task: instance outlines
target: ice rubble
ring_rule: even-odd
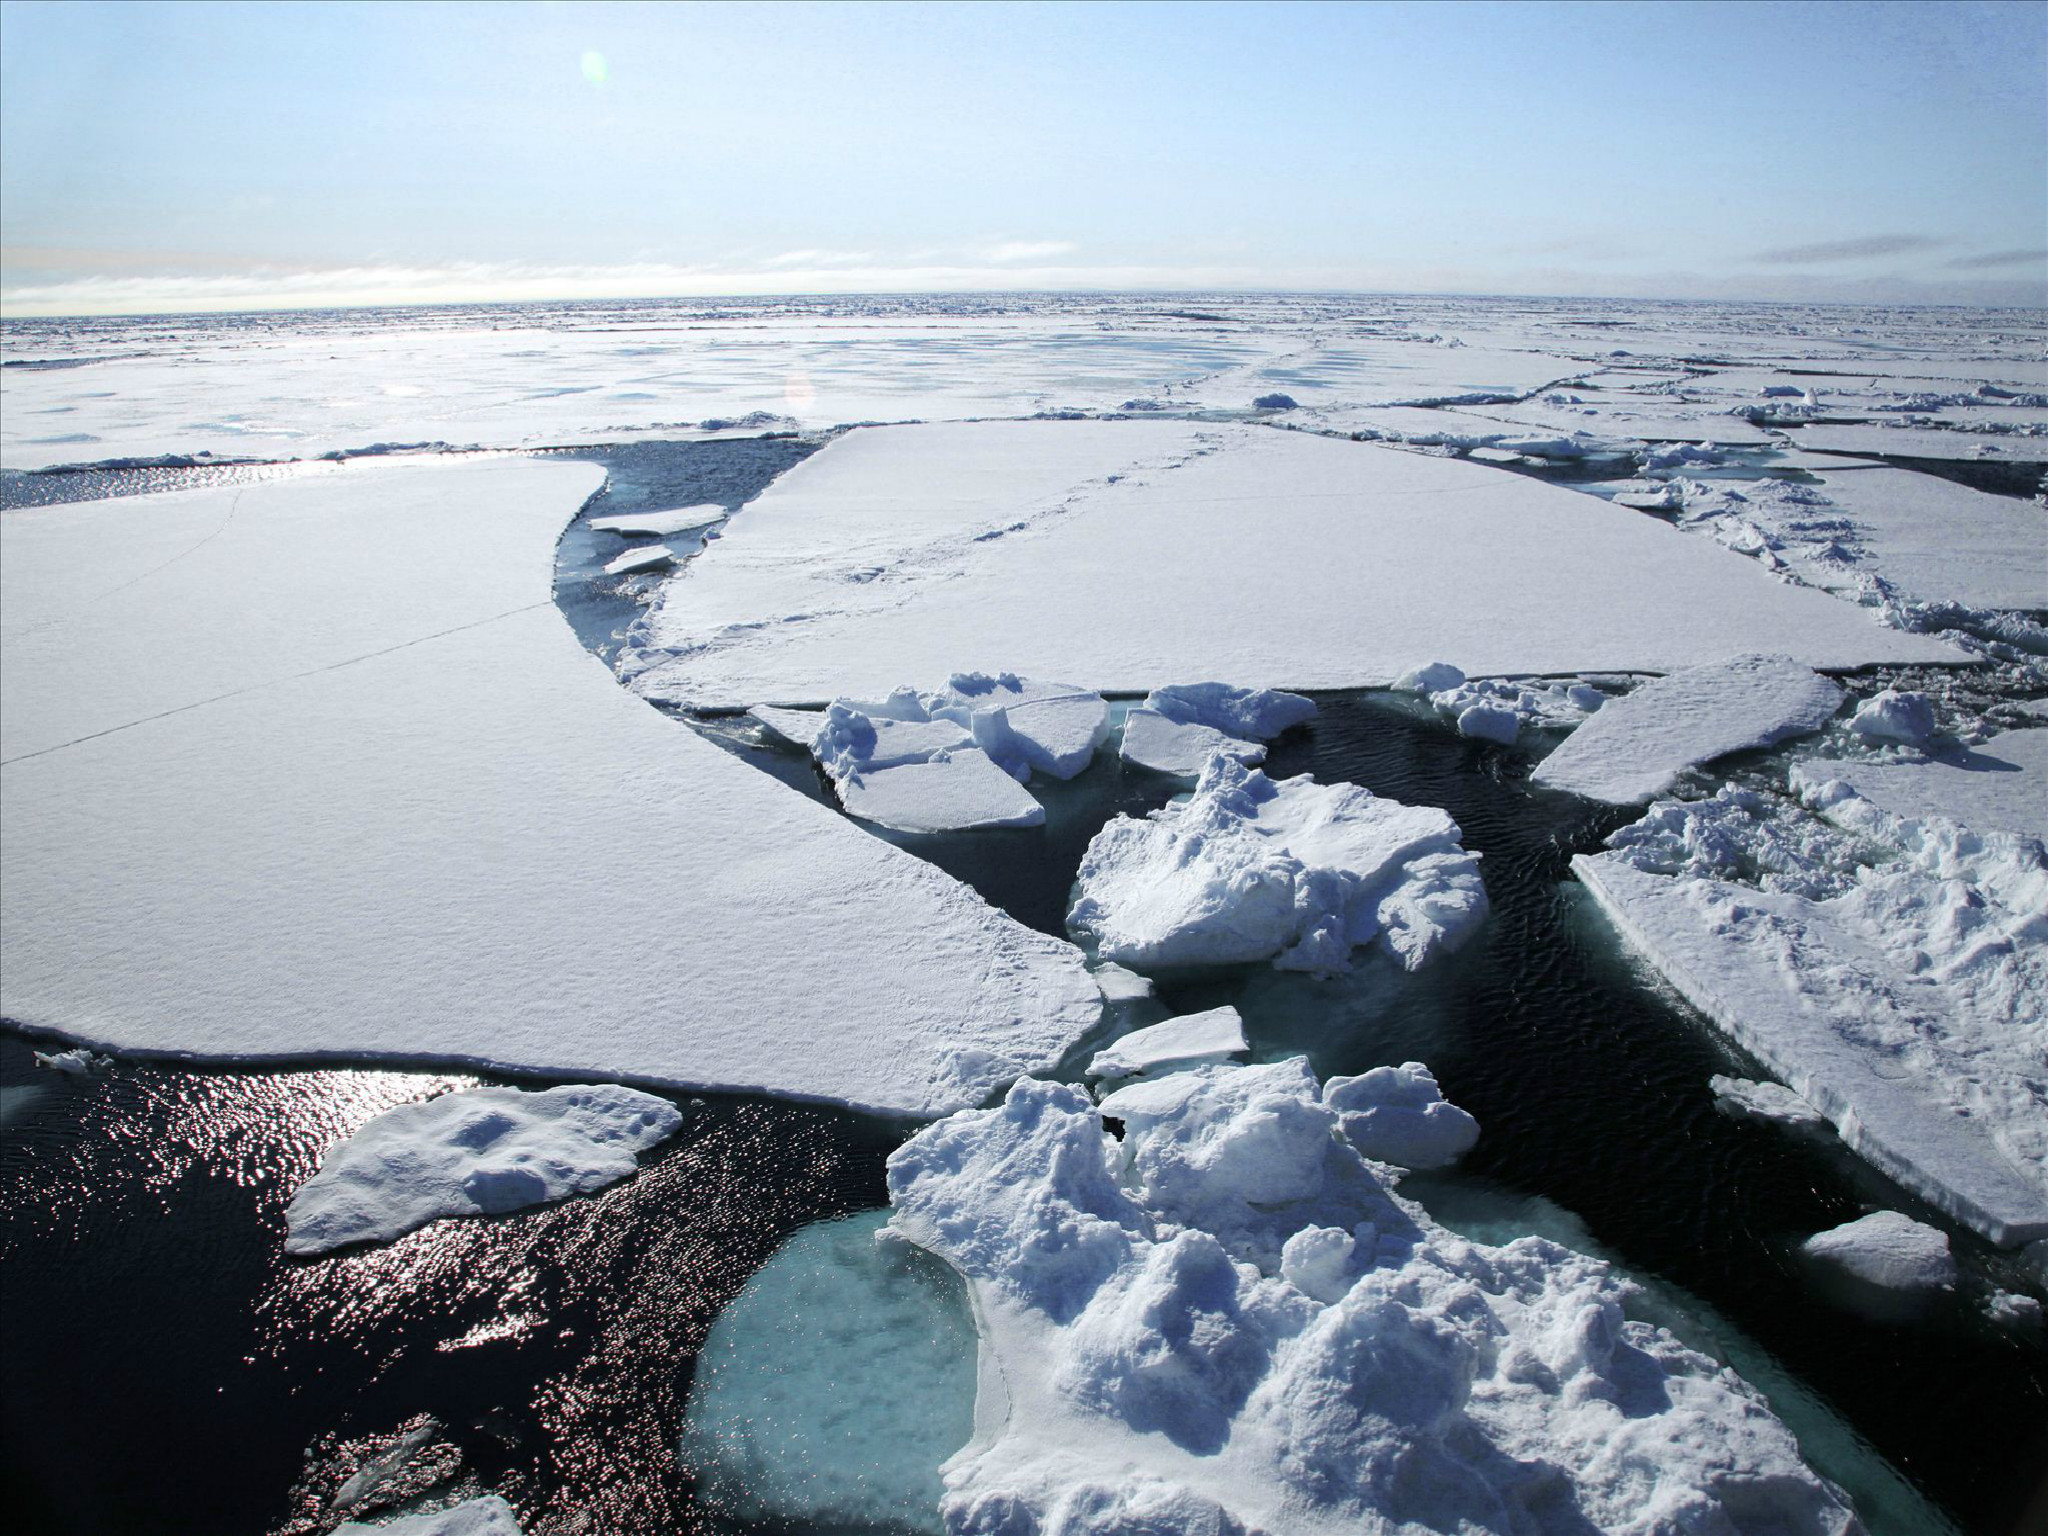
[[[994,1109],[958,1113],[911,1138],[888,1162],[893,1228],[953,1264],[973,1292],[984,1358],[973,1440],[945,1466],[944,1519],[953,1533],[1287,1532],[1302,1536],[1373,1529],[1852,1532],[1859,1528],[1841,1493],[1802,1465],[1793,1438],[1751,1387],[1660,1329],[1625,1314],[1634,1289],[1601,1262],[1534,1236],[1495,1249],[1460,1239],[1390,1193],[1298,1058],[1263,1067],[1205,1066],[1121,1090],[1098,1108],[1076,1088],[1025,1079]],[[1123,1121],[1121,1141],[1104,1135],[1103,1115]]]
[[[1264,761],[1263,743],[1316,716],[1316,705],[1306,697],[1273,690],[1235,688],[1222,683],[1208,682],[1155,689],[1126,716],[1120,748],[1122,759],[1148,769],[1187,778],[1198,777],[1210,757],[1220,752],[1248,765]]]
[[[334,1536],[522,1536],[515,1512],[501,1497],[491,1495],[470,1500],[444,1509],[405,1516],[384,1523],[346,1522],[335,1528]]]
[[[1843,701],[1841,688],[1788,657],[1746,656],[1674,672],[1608,704],[1538,765],[1531,781],[1613,803],[1642,802],[1670,788],[1686,769],[1736,751],[1768,745],[1822,727]]]
[[[1194,1014],[1180,1016],[1134,1031],[1094,1055],[1087,1070],[1089,1076],[1115,1078],[1167,1072],[1186,1066],[1220,1060],[1248,1049],[1242,1022],[1236,1008],[1225,1006]]]
[[[1936,720],[1932,703],[1924,694],[1887,688],[1860,703],[1849,722],[1850,731],[1866,738],[1899,742],[1915,746],[1923,744],[1935,732]]]
[[[118,500],[10,511],[0,523],[0,613],[6,660],[0,779],[0,1008],[9,1018],[95,1046],[212,1057],[429,1059],[702,1088],[773,1092],[917,1116],[977,1102],[1025,1069],[1048,1067],[1100,1020],[1103,1003],[1077,950],[1016,924],[930,864],[875,838],[627,695],[573,636],[550,597],[556,539],[601,472],[569,462],[362,462],[339,472],[152,497],[146,519]],[[620,924],[636,913],[678,937],[653,960],[621,951]],[[78,593],[94,592],[92,632],[147,644],[80,644]]]
[[[2048,841],[2048,728],[2007,731],[1970,748],[1918,759],[1807,759],[1793,764],[1790,784],[1803,797],[1817,802],[1839,794],[1828,786],[1836,784],[1878,808],[1904,818],[1947,816],[1979,832],[2007,832]]]
[[[1479,1126],[1471,1115],[1443,1098],[1436,1078],[1423,1063],[1411,1061],[1402,1065],[1377,1067],[1357,1076],[1332,1076],[1323,1086],[1323,1101],[1338,1112],[1340,1128],[1360,1154],[1371,1159],[1418,1171],[1450,1166],[1476,1143]]]
[[[1468,679],[1458,667],[1444,662],[1435,662],[1403,672],[1391,685],[1395,691],[1426,694],[1432,706],[1455,722],[1460,735],[1512,746],[1524,725],[1545,729],[1572,729],[1606,702],[1599,689],[1581,682],[1524,682],[1511,679]]]
[[[1406,806],[1351,784],[1319,785],[1305,775],[1278,782],[1220,755],[1206,766],[1191,796],[1140,819],[1119,815],[1094,836],[1082,860],[1068,922],[1107,959],[1144,968],[1271,960],[1280,968],[1327,972],[1347,970],[1352,947],[1374,941],[1410,971],[1460,945],[1488,909],[1477,856],[1463,849],[1457,824],[1439,808]]]
[[[1946,1233],[1894,1211],[1881,1210],[1811,1237],[1801,1247],[1808,1256],[1838,1268],[1870,1284],[1893,1290],[1934,1290],[1954,1285],[1958,1273]]]
[[[1945,817],[1901,818],[1830,780],[1807,794],[1831,826],[1767,813],[1755,792],[1730,791],[1693,804],[1659,803],[1640,827],[1617,834],[1608,853],[1575,858],[1574,869],[1626,937],[1677,989],[1831,1121],[1848,1145],[1907,1188],[2000,1244],[2048,1237],[2048,1096],[2039,1067],[2048,1054],[2048,858],[2040,841],[2001,831],[1978,831]]]
[[[1710,1085],[1718,1105],[1731,1114],[1767,1123],[1799,1127],[1828,1125],[1827,1118],[1798,1094],[1778,1083],[1715,1075],[1710,1078]]]
[[[699,708],[879,697],[902,681],[961,667],[1061,678],[1096,691],[1141,693],[1165,677],[1205,676],[1302,689],[1385,685],[1420,655],[1453,654],[1476,675],[1667,671],[1768,647],[1823,667],[1962,657],[1938,639],[1888,629],[1839,599],[1777,581],[1754,563],[1592,496],[1481,466],[1307,434],[1227,425],[1144,420],[988,422],[860,429],[841,436],[788,472],[728,524],[727,534],[666,586],[623,670],[642,695]]]
[[[306,1257],[358,1242],[387,1242],[441,1217],[504,1213],[600,1189],[637,1172],[637,1156],[672,1135],[682,1124],[682,1113],[664,1098],[614,1084],[556,1087],[532,1094],[509,1088],[482,1088],[400,1106],[371,1119],[352,1137],[327,1151],[317,1172],[298,1188],[287,1209],[286,1252]]]

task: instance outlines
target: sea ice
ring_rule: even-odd
[[[1457,730],[1462,736],[1508,745],[1513,744],[1519,732],[1520,717],[1511,707],[1490,701],[1469,704],[1456,715]]]
[[[1735,751],[1764,746],[1822,727],[1838,708],[1844,696],[1840,687],[1787,657],[1746,656],[1680,671],[1652,681],[1604,707],[1537,766],[1531,781],[1612,803],[1643,802],[1670,788],[1686,769]]]
[[[595,530],[625,536],[643,536],[664,537],[697,530],[722,520],[726,515],[726,508],[716,503],[707,503],[668,510],[625,514],[590,519],[588,526]]]
[[[1453,690],[1466,682],[1466,675],[1458,668],[1445,662],[1434,662],[1402,672],[1391,684],[1393,690],[1431,694]]]
[[[1409,1062],[1397,1067],[1382,1066],[1357,1076],[1333,1076],[1324,1083],[1323,1101],[1338,1112],[1341,1129],[1360,1153],[1374,1160],[1420,1171],[1450,1166],[1475,1144],[1480,1128],[1471,1114],[1443,1099],[1435,1077],[1423,1063]]]
[[[1150,709],[1139,707],[1126,713],[1119,751],[1123,760],[1138,767],[1183,778],[1197,778],[1212,757],[1222,754],[1248,766],[1262,763],[1267,752],[1263,743],[1244,741],[1205,724],[1174,721]]]
[[[441,1217],[503,1213],[597,1190],[637,1172],[637,1156],[672,1135],[682,1124],[682,1113],[667,1100],[620,1085],[559,1086],[535,1094],[509,1088],[482,1088],[397,1107],[368,1121],[354,1136],[327,1151],[317,1172],[297,1189],[287,1210],[286,1252],[304,1257],[358,1242],[387,1242]]]
[[[1205,676],[1305,689],[1386,685],[1423,654],[1453,654],[1475,675],[1669,671],[1767,647],[1820,667],[1963,659],[1947,642],[1886,627],[1841,599],[1778,581],[1755,563],[1595,497],[1497,469],[1299,432],[1151,419],[956,423],[857,429],[794,467],[726,525],[726,535],[666,585],[623,669],[646,697],[701,708],[878,697],[901,681],[966,667],[1062,678],[1093,691],[1141,693],[1165,677]]]
[[[1105,1000],[1112,1003],[1129,1002],[1150,998],[1153,994],[1153,985],[1149,978],[1112,962],[1102,962],[1092,967],[1091,972]]]
[[[1843,1494],[1803,1466],[1794,1439],[1750,1386],[1660,1328],[1628,1316],[1635,1289],[1602,1262],[1534,1236],[1491,1248],[1454,1235],[1390,1192],[1350,1141],[1302,1060],[1260,1067],[1204,1066],[1122,1089],[1097,1108],[1076,1088],[1025,1079],[996,1108],[959,1113],[917,1134],[889,1159],[893,1228],[948,1261],[970,1285],[984,1353],[972,1440],[946,1465],[942,1511],[948,1531],[1354,1533],[1361,1530],[1764,1530],[1844,1536],[1858,1528]],[[1104,1135],[1104,1116],[1123,1121],[1121,1141]]]
[[[1917,746],[1924,743],[1935,731],[1936,719],[1931,702],[1923,693],[1885,689],[1860,704],[1849,722],[1849,729],[1861,736]]]
[[[967,747],[934,754],[929,760],[851,773],[834,781],[841,800],[850,815],[904,832],[922,833],[1039,826],[1045,822],[1044,807],[979,749]]]
[[[630,696],[577,640],[551,598],[556,540],[602,472],[562,461],[388,459],[290,479],[149,498],[15,509],[0,520],[0,635],[5,651],[0,782],[0,1012],[96,1048],[221,1058],[429,1060],[822,1100],[918,1117],[978,1102],[1022,1071],[1048,1068],[1101,1021],[1103,1002],[1077,949],[1017,924],[932,865],[871,835]],[[656,914],[678,941],[653,963],[620,947],[629,914]],[[81,642],[79,593],[92,591],[92,633],[149,637],[111,664],[106,646]]]
[[[1226,756],[1209,762],[1192,794],[1140,820],[1119,815],[1092,839],[1080,866],[1068,927],[1090,939],[1103,957],[1143,968],[1270,959],[1281,968],[1331,972],[1347,970],[1352,947],[1374,940],[1411,971],[1461,944],[1488,910],[1476,855],[1463,849],[1457,824],[1439,808],[1406,806],[1351,784],[1320,786],[1304,775],[1276,783]]]
[[[444,1509],[405,1516],[384,1523],[346,1522],[335,1528],[334,1536],[522,1536],[515,1512],[502,1498],[492,1495],[466,1501]]]
[[[603,568],[606,575],[619,575],[655,569],[673,563],[673,553],[667,546],[657,544],[630,548],[607,562]]]
[[[1110,1078],[1158,1074],[1185,1066],[1223,1059],[1248,1049],[1241,1018],[1234,1007],[1224,1006],[1193,1014],[1180,1016],[1132,1032],[1094,1055],[1087,1070],[1090,1076]]]
[[[1709,1080],[1718,1105],[1734,1115],[1767,1123],[1791,1126],[1827,1126],[1827,1118],[1804,1098],[1778,1083],[1714,1075]]]
[[[1946,1234],[1895,1211],[1881,1210],[1806,1239],[1801,1251],[1873,1285],[1895,1290],[1930,1290],[1953,1286],[1958,1272]]]
[[[2048,841],[2048,728],[2007,731],[1977,745],[1919,761],[1808,759],[1792,765],[1791,787],[1812,804],[1837,800],[1844,790],[1902,818],[1949,817],[1979,832],[2007,832]]]
[[[1315,716],[1315,703],[1298,695],[1271,690],[1238,688],[1212,682],[1156,688],[1126,716],[1120,752],[1125,761],[1157,771],[1190,778],[1197,777],[1210,758],[1220,752],[1248,765],[1263,762],[1265,751],[1262,743]]]
[[[1020,780],[1030,773],[1042,773],[1061,780],[1072,778],[1085,768],[1109,732],[1107,703],[1094,692],[1068,685],[1027,680],[1012,674],[955,673],[944,688],[922,700],[931,718],[951,720],[967,728],[975,743]]]

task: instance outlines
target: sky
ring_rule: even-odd
[[[35,315],[594,297],[946,290],[1251,288],[2048,305],[2048,4],[1385,4],[813,5],[8,3],[0,4],[0,312]]]

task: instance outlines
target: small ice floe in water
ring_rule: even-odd
[[[1374,941],[1411,971],[1462,943],[1488,911],[1477,855],[1462,848],[1458,825],[1441,809],[1405,805],[1352,784],[1319,785],[1305,775],[1277,782],[1222,755],[1210,761],[1191,796],[1140,819],[1119,815],[1094,836],[1083,858],[1068,919],[1070,930],[1093,941],[1101,957],[1141,968],[1272,959],[1279,968],[1329,973],[1349,969],[1352,947]]]
[[[1395,691],[1422,693],[1440,713],[1453,720],[1462,736],[1512,746],[1523,726],[1571,730],[1604,704],[1607,697],[1596,688],[1581,682],[1521,682],[1503,679],[1468,680],[1458,667],[1437,661],[1402,673],[1391,686]]]
[[[1871,1285],[1898,1291],[1930,1291],[1952,1286],[1959,1274],[1945,1233],[1894,1211],[1882,1210],[1808,1238],[1802,1245],[1802,1252]]]
[[[503,1213],[593,1191],[634,1174],[638,1155],[677,1131],[683,1116],[668,1100],[621,1085],[565,1085],[534,1093],[508,1088],[481,1088],[398,1107],[378,1116],[325,1155],[318,1171],[298,1189],[287,1210],[287,1253],[309,1256],[357,1242],[388,1241],[440,1217]]]
[[[1323,1101],[1338,1112],[1341,1129],[1362,1155],[1377,1161],[1414,1170],[1439,1169],[1454,1163],[1475,1144],[1479,1134],[1478,1122],[1467,1112],[1443,1098],[1436,1078],[1423,1063],[1411,1062],[1375,1068],[1359,1076],[1333,1076],[1324,1083]]]
[[[942,1515],[948,1531],[1282,1532],[1310,1536],[1384,1529],[1551,1529],[1541,1511],[1568,1511],[1557,1526],[1590,1533],[1768,1529],[1783,1536],[1844,1536],[1857,1528],[1844,1494],[1803,1465],[1795,1439],[1754,1389],[1665,1330],[1628,1314],[1635,1288],[1603,1262],[1537,1236],[1490,1247],[1455,1235],[1397,1196],[1341,1130],[1341,1116],[1302,1059],[1261,1066],[1205,1065],[1120,1089],[1098,1106],[1076,1087],[1025,1078],[995,1108],[960,1112],[917,1133],[888,1159],[892,1229],[950,1262],[971,1288],[983,1359],[975,1437],[946,1464]]]
[[[1316,716],[1316,704],[1302,696],[1275,690],[1235,688],[1217,681],[1157,688],[1126,716],[1120,752],[1124,760],[1145,768],[1190,779],[1198,776],[1210,758],[1220,752],[1248,765],[1264,761],[1265,742]]]
[[[1460,735],[1510,746],[1518,735],[1521,720],[1514,710],[1502,704],[1482,701],[1467,706],[1457,715],[1456,722]]]
[[[1850,730],[1866,738],[1918,746],[1935,733],[1936,719],[1931,701],[1923,693],[1886,689],[1860,704],[1849,723]]]
[[[48,1053],[32,1052],[36,1066],[54,1070],[68,1075],[83,1076],[103,1070],[112,1064],[113,1057],[99,1055],[83,1047]]]
[[[591,519],[588,526],[595,530],[623,536],[640,536],[665,537],[701,529],[726,517],[726,509],[720,504],[710,503],[660,511],[616,515]]]
[[[1087,1068],[1088,1075],[1109,1078],[1163,1074],[1183,1067],[1222,1060],[1247,1049],[1242,1020],[1235,1007],[1225,1006],[1181,1016],[1134,1031],[1095,1055]]]
[[[1830,1123],[1812,1104],[1791,1089],[1774,1082],[1741,1079],[1716,1074],[1709,1079],[1719,1109],[1734,1116],[1780,1125],[1821,1128]]]
[[[1739,750],[1766,746],[1822,727],[1841,705],[1843,690],[1804,665],[1785,657],[1748,656],[1673,672],[1609,703],[1537,766],[1531,781],[1615,804],[1643,802],[1668,790],[1687,769]]]
[[[2009,1328],[2022,1329],[2039,1327],[2043,1320],[2044,1310],[2040,1301],[2033,1296],[1996,1289],[1984,1301],[1983,1310],[1987,1318],[1996,1324]]]
[[[1012,675],[955,674],[942,689],[921,694],[904,687],[877,701],[836,700],[823,712],[757,706],[749,713],[776,735],[811,752],[832,780],[847,813],[900,831],[929,832],[1041,825],[1045,810],[1021,785],[1035,773],[1065,780],[1082,771],[1108,733],[1108,705],[1098,694],[1066,685],[1037,683]]]
[[[489,1495],[439,1510],[409,1515],[384,1523],[347,1522],[337,1527],[333,1536],[523,1536],[515,1512],[501,1497]]]
[[[665,544],[631,547],[607,563],[603,569],[606,575],[621,575],[660,568],[672,563],[673,553]]]

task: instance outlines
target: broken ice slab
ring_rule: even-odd
[[[674,553],[664,544],[631,548],[611,560],[603,567],[606,575],[621,575],[656,569],[671,564]]]
[[[665,537],[701,529],[721,520],[727,515],[726,508],[714,502],[662,511],[625,514],[589,519],[589,526],[594,530],[625,536],[642,536]]]
[[[1225,1006],[1181,1016],[1132,1032],[1095,1055],[1086,1070],[1089,1076],[1112,1078],[1158,1073],[1202,1062],[1218,1061],[1247,1050],[1242,1020],[1235,1007]]]
[[[835,782],[840,797],[849,815],[900,831],[919,833],[1041,826],[1046,819],[1043,806],[978,748],[961,748],[930,759],[873,770],[862,770]]]

